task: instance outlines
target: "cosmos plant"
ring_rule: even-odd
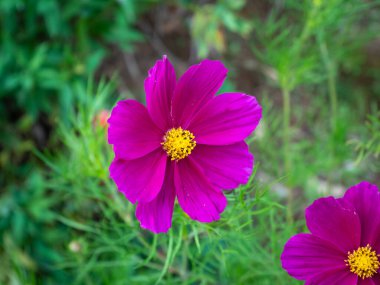
[[[206,60],[190,67],[177,82],[175,71],[169,60],[165,56],[149,70],[145,83],[146,106],[134,100],[119,101],[113,109],[109,121],[108,140],[113,146],[115,157],[110,167],[110,175],[119,189],[131,203],[137,203],[136,216],[142,227],[156,233],[165,232],[171,227],[173,209],[176,199],[183,210],[192,219],[202,222],[211,222],[219,219],[228,202],[221,190],[231,190],[247,182],[252,171],[254,159],[244,141],[258,125],[262,115],[262,110],[255,97],[241,93],[226,93],[215,96],[227,75],[227,70],[220,61]]]
[[[318,199],[306,209],[306,223],[311,233],[305,233],[297,234],[288,241],[284,248],[281,258],[283,267],[292,277],[306,281],[305,285],[380,285],[380,192],[376,186],[367,182],[362,182],[347,190],[343,198],[336,199],[332,197]]]

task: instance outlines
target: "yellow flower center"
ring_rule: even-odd
[[[175,160],[177,161],[187,157],[187,156],[191,154],[192,150],[196,147],[196,141],[194,140],[195,136],[189,130],[184,130],[180,127],[178,128],[173,128],[167,131],[164,137],[164,140],[161,144],[169,157],[170,157],[172,161]]]
[[[365,246],[367,247],[360,247],[352,253],[348,251],[348,258],[349,259],[345,260],[347,266],[349,266],[352,273],[354,273],[363,279],[373,277],[378,271],[380,267],[379,256],[376,251],[372,249],[370,245]]]

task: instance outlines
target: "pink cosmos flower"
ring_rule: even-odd
[[[167,231],[171,226],[174,203],[177,197],[180,206],[192,219],[202,222],[211,222],[219,219],[228,202],[221,189],[232,189],[248,181],[253,165],[253,159],[244,140],[257,126],[262,116],[262,110],[254,97],[240,93],[227,93],[215,96],[227,75],[227,70],[220,61],[205,60],[189,68],[177,82],[173,66],[165,56],[149,71],[145,84],[147,107],[134,100],[120,101],[112,111],[109,121],[108,142],[113,145],[115,157],[110,167],[110,175],[119,189],[132,204],[137,202],[136,215],[142,227],[157,233]]]
[[[361,182],[347,190],[343,198],[337,199],[330,197],[318,199],[312,205],[307,208],[305,213],[307,225],[311,233],[309,234],[304,233],[298,234],[291,238],[285,246],[281,258],[283,267],[292,277],[306,281],[305,285],[380,285],[380,192],[376,186],[367,182]]]

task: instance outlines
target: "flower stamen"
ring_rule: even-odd
[[[187,157],[187,156],[191,154],[192,150],[194,149],[196,145],[195,136],[190,131],[182,129],[181,127],[177,128],[173,128],[167,131],[164,137],[164,140],[161,144],[169,157],[170,157],[172,161],[175,160],[177,161]]]
[[[373,250],[369,244],[364,247],[360,247],[356,250],[352,252],[348,252],[348,258],[349,259],[345,260],[346,265],[350,267],[350,271],[358,276],[363,279],[370,278],[378,272],[380,265],[379,259],[380,255],[377,254],[375,250]]]

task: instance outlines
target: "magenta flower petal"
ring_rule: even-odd
[[[178,201],[182,209],[193,219],[202,222],[211,222],[219,219],[221,213],[227,205],[227,201],[223,193],[212,185],[194,162],[190,160],[183,160],[176,164],[175,165],[174,179],[176,188]]]
[[[380,284],[380,283],[375,283],[377,282],[373,279],[359,279],[357,284],[360,285],[375,285]]]
[[[313,277],[310,281],[305,283],[305,285],[354,285],[361,284],[359,280],[360,280],[356,275],[351,273],[346,269],[347,270],[335,271],[323,272]]]
[[[344,261],[346,258],[346,253],[337,248],[336,246],[320,238],[310,234],[297,234],[288,241],[285,246],[281,258],[283,268],[293,277],[300,280],[310,280],[314,276],[320,273],[325,272],[345,273],[347,269]]]
[[[143,203],[139,202],[136,209],[136,216],[140,223],[142,227],[151,231],[157,233],[167,232],[170,227],[171,227],[173,210],[175,199],[175,191],[174,178],[173,176],[174,172],[170,163],[167,164],[167,165],[164,183],[158,195],[152,201],[147,203]]]
[[[119,101],[113,109],[110,117],[108,121],[109,125],[108,132],[108,142],[114,145],[114,150],[117,157],[125,159],[134,159],[145,155],[160,147],[160,144],[162,140],[163,133],[152,121],[145,106],[134,100]]]
[[[132,160],[126,160],[116,157],[110,167],[110,176],[115,182],[120,192],[122,192],[131,203],[140,202],[149,202],[155,198],[159,192],[163,183],[167,158],[164,154],[161,149],[159,149],[145,156]]]
[[[175,89],[172,108],[175,126],[181,126],[186,129],[191,119],[197,112],[200,108],[202,106],[212,99],[223,83],[223,82],[227,75],[227,70],[220,61],[204,60],[201,63],[191,66],[182,76],[179,80]]]
[[[375,275],[372,279],[372,281],[373,281],[375,285],[380,285],[380,271],[379,273]]]
[[[353,205],[355,209],[359,216],[361,223],[361,243],[365,245],[370,244],[380,253],[380,194],[379,190],[376,185],[366,182],[362,182],[350,188],[349,188],[343,198],[346,201]]]
[[[317,199],[313,204],[306,209],[305,214],[307,226],[312,234],[330,242],[346,253],[359,247],[360,243],[360,224],[359,217],[352,207],[346,205],[344,206],[337,200],[332,197]]]
[[[204,106],[197,114],[190,123],[189,127],[195,135],[197,143],[201,144],[220,145],[236,143],[245,139],[257,126],[262,116],[262,111],[261,107],[257,102],[255,97],[240,93],[226,93],[215,97]]]
[[[233,144],[220,146],[198,145],[194,150],[190,157],[192,159],[197,162],[205,176],[209,179],[210,182],[218,188],[225,189],[233,189],[242,184],[247,183],[252,172],[254,156],[249,151],[248,146],[244,141]]]
[[[153,68],[149,69],[148,76],[144,83],[146,95],[147,108],[153,120],[161,129],[165,130],[169,129],[172,125],[171,110],[171,102],[176,84],[176,76],[175,71],[172,65],[165,55],[162,60],[158,60]]]

